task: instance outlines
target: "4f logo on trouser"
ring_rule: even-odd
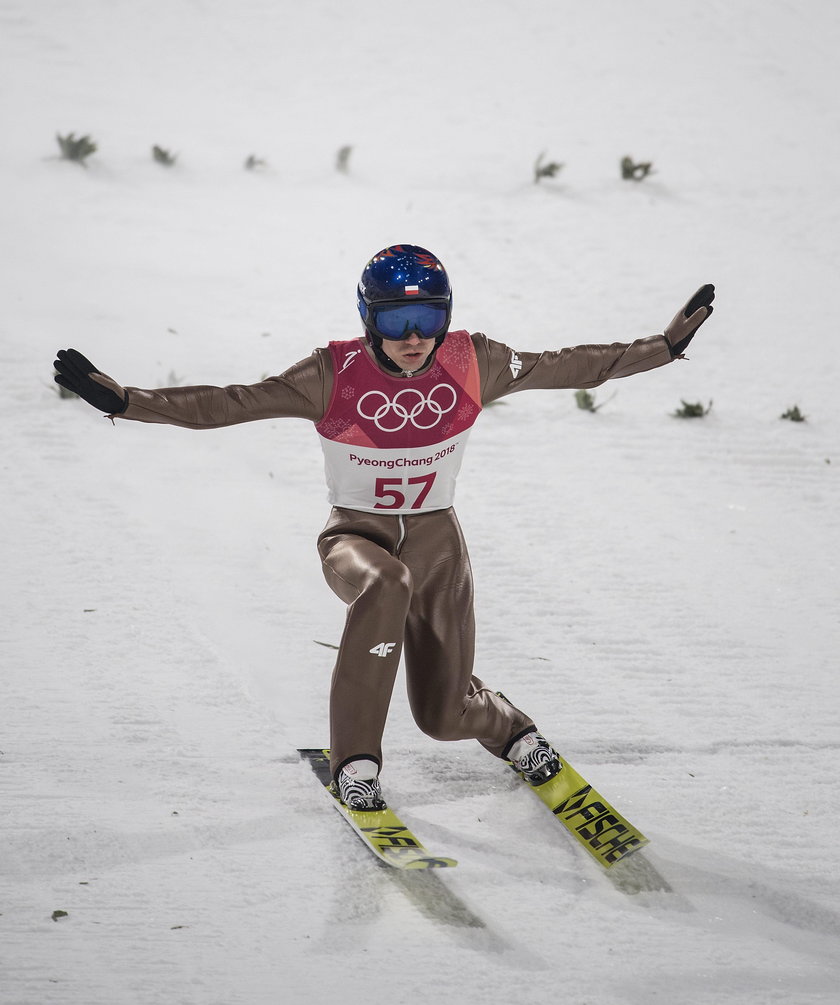
[[[376,645],[368,651],[371,653],[383,658],[387,657],[396,647],[397,643],[391,642],[383,642]]]

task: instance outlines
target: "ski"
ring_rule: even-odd
[[[432,855],[411,831],[390,808],[379,811],[351,811],[332,793],[329,749],[298,749],[301,759],[309,764],[332,804],[379,860],[394,868],[401,870],[416,870],[454,867],[458,864],[454,859]]]
[[[539,785],[530,785],[511,763],[510,766],[583,846],[602,866],[609,868],[647,844],[649,840],[630,823],[561,756],[561,771],[551,779]]]

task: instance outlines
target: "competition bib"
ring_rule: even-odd
[[[481,409],[478,365],[472,341],[467,331],[449,333],[437,351],[431,367],[421,377],[399,378],[383,372],[367,352],[364,339],[329,343],[335,377],[330,404],[324,416],[316,426],[323,449],[330,504],[367,512],[413,513],[448,508],[453,504],[455,485],[469,431]]]

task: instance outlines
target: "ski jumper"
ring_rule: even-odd
[[[279,375],[252,385],[206,386],[146,390],[128,387],[128,407],[120,418],[206,429],[265,418],[296,416],[314,421],[321,441],[332,512],[317,542],[325,579],[347,608],[345,627],[333,675],[330,706],[330,742],[333,773],[349,760],[367,756],[382,764],[381,741],[400,657],[404,656],[410,708],[420,729],[442,740],[473,738],[502,758],[517,739],[535,726],[529,716],[505,702],[473,674],[474,632],[472,576],[466,546],[452,506],[455,483],[469,431],[483,406],[505,395],[526,389],[593,388],[605,381],[652,369],[672,361],[671,352],[663,335],[608,345],[587,345],[539,353],[518,352],[481,334],[450,332],[425,371],[410,377],[388,374],[376,364],[363,339],[332,343]]]
[[[475,738],[496,754],[534,724],[472,676],[474,649],[473,586],[467,550],[452,507],[455,483],[469,431],[481,409],[479,369],[475,349],[467,332],[449,333],[425,373],[408,379],[386,373],[365,350],[363,343],[330,343],[334,381],[329,408],[316,428],[322,440],[333,516],[317,542],[327,583],[349,608],[333,679],[331,696],[331,766],[334,774],[348,761],[364,755],[382,763],[381,739],[400,659],[404,655],[409,703],[416,722],[425,733],[443,740]]]

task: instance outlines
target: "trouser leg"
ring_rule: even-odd
[[[496,756],[503,756],[511,743],[534,726],[533,720],[501,698],[473,674],[475,631],[474,626],[472,574],[465,542],[453,510],[407,518],[407,535],[399,557],[411,569],[414,585],[405,628],[405,657],[409,700],[415,720],[425,733],[442,740],[474,738]]]
[[[364,514],[356,514],[354,519],[342,523],[339,510],[318,541],[326,580],[335,593],[348,605],[344,631],[332,679],[330,699],[330,729],[331,767],[334,775],[348,760],[367,756],[382,764],[381,741],[402,650],[405,621],[412,593],[412,578],[407,567],[391,553],[397,542],[396,529],[383,535],[374,521],[365,521]],[[391,531],[388,521],[378,521],[386,530]],[[352,528],[363,533],[351,533]]]

